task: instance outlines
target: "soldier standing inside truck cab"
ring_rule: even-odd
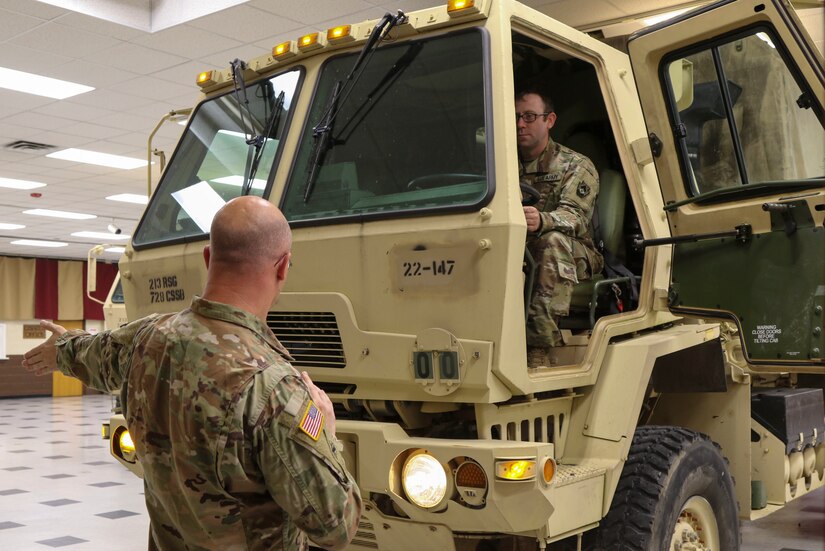
[[[603,259],[594,244],[591,229],[591,220],[599,187],[598,173],[590,159],[553,141],[549,134],[557,118],[551,98],[538,87],[530,86],[517,93],[515,100],[518,148],[520,163],[520,181],[535,187],[542,197],[535,206],[525,206],[524,211],[528,229],[527,246],[537,265],[536,280],[528,310],[527,331],[528,365],[548,365],[546,358],[547,348],[564,344],[558,324],[559,317],[568,315],[574,285],[581,280],[590,279],[603,268]]]

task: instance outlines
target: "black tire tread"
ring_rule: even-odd
[[[665,426],[643,426],[637,428],[610,510],[598,530],[598,549],[624,551],[648,551],[641,542],[649,541],[652,537],[655,509],[662,495],[665,480],[678,457],[696,442],[703,440],[711,442],[708,436],[678,427]]]

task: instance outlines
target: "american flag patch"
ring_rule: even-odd
[[[318,409],[314,403],[310,400],[301,422],[299,428],[313,439],[317,441],[323,426],[324,416],[322,412]]]

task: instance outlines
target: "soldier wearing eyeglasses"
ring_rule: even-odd
[[[559,318],[568,315],[574,285],[581,280],[590,279],[603,268],[603,258],[595,246],[591,232],[591,220],[599,187],[598,173],[589,158],[553,141],[549,133],[557,118],[551,98],[537,87],[528,87],[518,93],[515,100],[516,108],[517,138],[521,181],[531,185],[539,191],[541,199],[536,205],[523,207],[528,229],[527,246],[538,266],[535,286],[528,312],[527,330],[528,360],[529,365],[546,365],[546,348],[564,344],[558,325]]]

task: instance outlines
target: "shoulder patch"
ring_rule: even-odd
[[[317,441],[323,427],[324,420],[324,416],[311,399],[309,402],[299,425],[300,430],[304,432],[314,440]]]
[[[577,188],[577,195],[582,198],[584,198],[588,196],[590,192],[590,187],[585,183],[580,183]]]

